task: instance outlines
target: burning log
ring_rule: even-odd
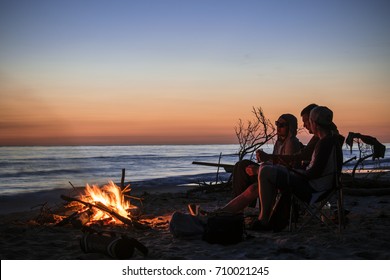
[[[51,209],[47,206],[47,202],[44,203],[40,205],[36,205],[40,207],[40,212],[38,216],[34,219],[36,223],[40,224],[51,223],[55,222],[56,220],[55,216]]]
[[[81,211],[77,211],[73,213],[56,224],[54,225],[57,226],[63,226],[69,223],[71,223],[74,227],[79,228],[80,228],[90,220],[91,214],[91,210],[88,208],[87,210]]]
[[[68,222],[74,223],[78,226],[93,222],[97,222],[105,224],[113,222],[114,223],[120,222],[126,225],[140,229],[144,229],[148,227],[134,220],[140,215],[140,208],[131,204],[129,200],[125,199],[125,197],[137,198],[142,203],[142,199],[124,194],[131,191],[129,184],[124,188],[119,187],[110,180],[109,184],[100,187],[96,185],[86,185],[85,192],[76,197],[72,197],[61,195],[62,199],[69,202],[74,202],[82,205],[90,210],[83,216],[80,213],[83,211],[79,208],[68,219],[59,225],[62,225]]]
[[[70,197],[63,195],[61,195],[61,198],[66,201],[71,202],[76,201],[74,202],[78,202],[90,208],[96,208],[108,214],[117,219],[123,223],[128,225],[133,226],[134,224],[132,220],[128,218],[124,217],[116,212],[105,205],[99,202],[98,202],[95,204],[83,201],[79,199]]]

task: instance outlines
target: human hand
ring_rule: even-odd
[[[258,162],[265,162],[269,160],[270,158],[268,154],[263,151],[263,150],[260,149],[256,151],[256,158]]]

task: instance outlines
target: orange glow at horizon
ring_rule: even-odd
[[[27,98],[20,98],[19,94],[3,95],[3,102],[1,106],[0,145],[58,145],[163,144],[192,144],[237,143],[234,128],[237,124],[239,119],[246,121],[253,118],[251,111],[253,106],[262,107],[265,114],[272,122],[281,114],[286,112],[293,113],[298,119],[301,127],[300,110],[311,101],[302,91],[299,95],[290,94],[282,97],[292,102],[279,102],[281,93],[273,95],[258,97],[259,102],[253,98],[242,98],[236,101],[237,97],[205,96],[199,97],[192,95],[185,97],[173,96],[165,100],[160,96],[156,102],[154,98],[142,97],[133,101],[130,97],[123,97],[127,101],[113,100],[84,102],[87,98],[73,98],[73,104],[69,97],[60,96],[44,98],[40,98],[32,94]],[[372,135],[382,142],[390,142],[390,119],[386,99],[381,102],[360,97],[361,101],[346,99],[341,96],[324,96],[320,98],[313,98],[312,102],[330,107],[334,112],[334,119],[342,134],[346,135],[351,131]],[[298,137],[305,143],[310,136],[304,130]],[[247,96],[254,96],[250,92]]]
[[[21,89],[15,84],[11,87],[0,87],[0,145],[63,145],[158,144],[192,144],[237,143],[234,129],[240,119],[246,121],[253,118],[252,107],[261,107],[269,120],[273,123],[282,113],[293,113],[302,127],[300,112],[309,102],[327,106],[334,111],[334,120],[343,135],[347,135],[349,131],[372,135],[382,142],[390,142],[390,102],[385,88],[373,88],[370,95],[367,87],[352,86],[348,88],[344,85],[338,89],[292,84],[250,87],[240,83],[231,83],[222,88],[205,86],[201,89],[197,87],[171,89],[152,87],[139,88],[136,93],[134,88],[113,89],[85,88],[49,88]],[[305,144],[310,136],[303,130],[298,136]]]

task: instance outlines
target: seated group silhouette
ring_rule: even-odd
[[[258,201],[260,210],[257,219],[251,224],[251,229],[259,231],[273,229],[274,225],[271,222],[271,218],[278,194],[293,195],[305,202],[309,202],[316,199],[334,186],[335,173],[340,174],[343,162],[342,146],[345,138],[339,134],[337,127],[334,123],[332,110],[325,106],[319,106],[315,104],[310,104],[302,110],[301,115],[304,126],[313,136],[305,147],[297,138],[297,118],[291,114],[282,114],[275,123],[277,130],[277,137],[272,155],[260,150],[256,151],[257,162],[243,159],[235,164],[233,172],[233,194],[234,198],[223,207],[214,211],[214,213],[241,213],[247,206],[252,206]]]

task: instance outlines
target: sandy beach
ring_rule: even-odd
[[[198,203],[203,209],[211,210],[224,205],[231,197],[230,191],[214,192],[194,192],[188,193],[189,187],[168,185],[164,187],[152,188],[145,192],[136,189],[133,194],[143,199],[142,215],[138,218],[146,227],[142,229],[130,229],[123,225],[103,226],[103,230],[112,230],[123,233],[136,239],[147,247],[149,252],[146,257],[136,250],[131,259],[158,259],[167,260],[180,259],[184,260],[191,259],[292,259],[302,260],[356,259],[390,259],[390,195],[359,195],[345,191],[345,208],[349,210],[346,227],[340,235],[316,223],[300,232],[289,232],[285,230],[279,233],[246,231],[252,237],[234,245],[226,245],[210,244],[201,240],[185,240],[174,238],[169,230],[169,221],[175,210],[188,214],[187,203]],[[49,218],[58,215],[69,215],[63,207],[65,203],[59,195],[72,195],[72,190],[65,189],[7,197],[1,197],[0,234],[1,260],[78,260],[113,259],[104,253],[84,253],[81,249],[79,241],[83,233],[80,229],[71,224],[55,227],[56,221]]]

